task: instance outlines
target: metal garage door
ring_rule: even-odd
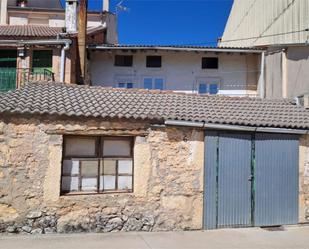
[[[298,217],[298,137],[293,135],[265,134],[249,134],[213,132],[207,132],[205,139],[205,193],[204,228],[209,229],[228,227],[265,226],[297,223]]]
[[[255,197],[254,225],[259,226],[265,226],[287,224],[296,224],[298,221],[298,170],[299,144],[297,136],[290,135],[266,134],[257,134],[255,140]]]

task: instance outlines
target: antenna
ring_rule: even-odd
[[[116,6],[116,13],[118,16],[118,13],[123,12],[128,12],[129,10],[129,8],[125,7],[123,4],[124,0],[121,0]]]

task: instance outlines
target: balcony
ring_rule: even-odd
[[[0,68],[0,92],[4,92],[8,91],[13,90],[22,86],[26,83],[28,82],[47,81],[49,82],[54,81],[54,73],[47,69],[33,68],[32,69],[28,68]]]

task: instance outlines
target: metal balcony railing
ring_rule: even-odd
[[[24,85],[24,84],[28,82],[47,81],[54,81],[54,73],[47,69],[39,68],[0,68],[0,92],[3,92],[13,90]]]

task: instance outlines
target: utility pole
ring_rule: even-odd
[[[78,42],[77,40],[78,46],[78,50],[80,69],[80,76],[78,82],[80,84],[89,84],[89,83],[87,79],[87,68],[86,47],[86,38],[87,20],[88,0],[80,0],[79,8],[78,27]]]

